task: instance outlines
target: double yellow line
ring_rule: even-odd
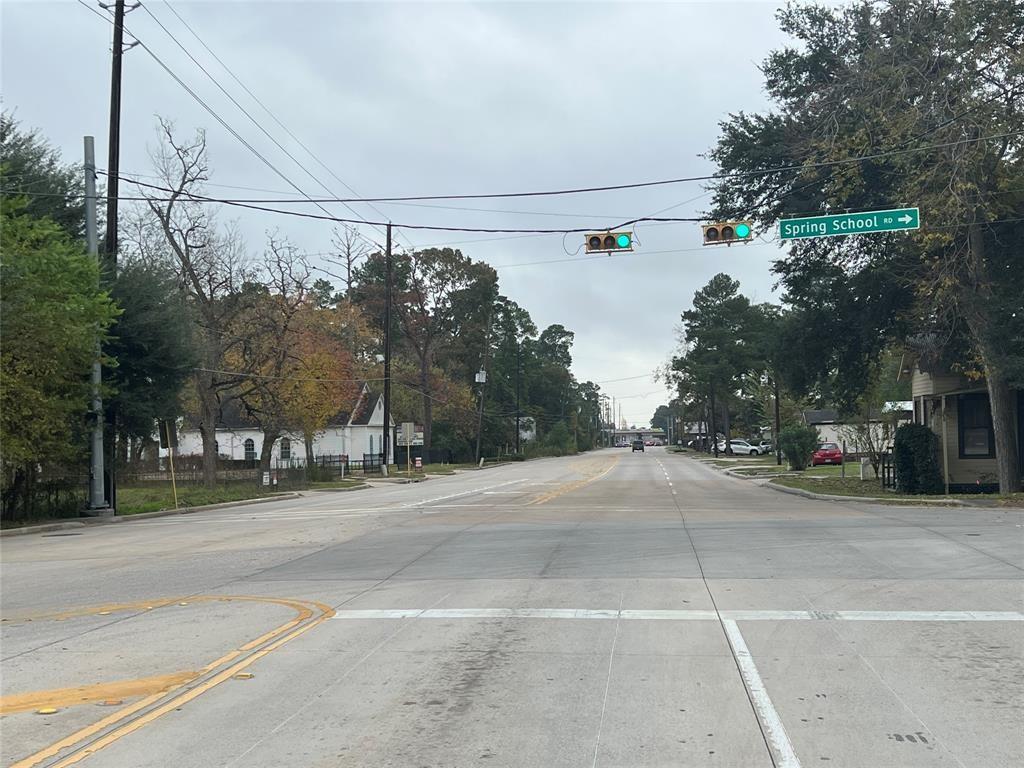
[[[103,689],[105,699],[112,694],[131,695],[147,685],[159,687],[158,691],[115,712],[108,716],[13,764],[10,768],[31,768],[68,750],[73,750],[48,768],[64,768],[75,764],[219,685],[275,650],[332,617],[335,610],[319,602],[255,596],[194,596],[180,599],[189,602],[212,601],[249,601],[284,605],[297,611],[294,618],[212,662],[199,671],[117,683],[99,684],[94,692],[91,686],[0,698],[0,712],[17,711],[13,707],[31,698],[38,703],[71,698],[73,703],[96,699],[91,695]],[[180,601],[168,599],[156,602],[114,605],[55,615],[42,618],[63,618],[169,605]]]
[[[601,462],[596,465],[588,465],[583,469],[602,470],[593,475],[586,476],[580,479],[563,484],[548,492],[539,495],[530,501],[528,505],[544,504],[563,495],[579,489],[602,478],[615,468],[619,460],[619,456],[615,456],[611,463],[606,466]]]

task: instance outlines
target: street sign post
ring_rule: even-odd
[[[915,207],[897,209],[786,219],[779,222],[779,233],[782,240],[837,236],[918,229],[920,225],[919,209]]]

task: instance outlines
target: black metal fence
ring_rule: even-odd
[[[882,487],[886,489],[896,489],[896,472],[892,451],[886,451],[881,454],[880,470]]]

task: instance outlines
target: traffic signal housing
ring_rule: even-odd
[[[748,220],[718,222],[702,225],[703,233],[703,245],[729,244],[749,241],[753,238],[752,223]]]
[[[588,233],[585,237],[585,247],[587,253],[633,251],[633,239],[632,232],[624,231],[606,231],[604,232]]]

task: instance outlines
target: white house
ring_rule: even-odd
[[[353,408],[339,412],[326,427],[314,436],[313,449],[314,456],[329,456],[347,455],[353,460],[362,460],[364,454],[380,454],[383,450],[383,395],[365,384],[361,387]],[[256,461],[261,456],[264,433],[233,403],[223,408],[221,416],[222,422],[216,426],[218,454],[223,459]],[[287,432],[273,445],[271,462],[305,462],[304,438],[302,432]],[[179,432],[176,456],[202,455],[202,437],[196,424],[187,422]],[[393,449],[389,463],[396,462]],[[394,435],[394,420],[389,418]],[[160,454],[163,458],[167,452],[161,448]]]
[[[822,442],[846,443],[847,452],[854,454],[866,453],[869,446],[860,444],[861,436],[858,432],[856,419],[842,419],[834,409],[803,411],[802,416],[805,424],[816,428]],[[912,402],[886,402],[881,412],[872,409],[869,420],[871,441],[878,450],[891,445],[896,427],[902,424],[911,422],[912,416]]]

